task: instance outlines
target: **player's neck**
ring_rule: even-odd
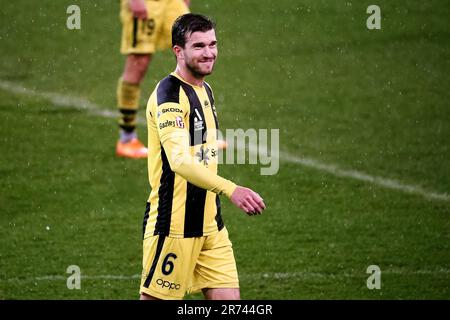
[[[179,76],[186,82],[194,86],[203,87],[204,79],[205,77],[198,78],[193,75],[189,70],[177,66],[175,72],[178,76]]]

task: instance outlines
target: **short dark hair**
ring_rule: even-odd
[[[176,45],[184,48],[186,41],[186,36],[198,31],[205,32],[210,30],[215,29],[215,22],[211,19],[203,15],[197,14],[189,13],[181,16],[177,18],[172,27],[172,47]]]

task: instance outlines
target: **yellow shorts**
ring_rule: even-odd
[[[150,54],[158,50],[166,49],[171,47],[171,29],[174,22],[179,16],[189,12],[188,8],[183,0],[162,0],[158,1],[152,0],[145,0],[147,8],[147,19],[144,20],[134,17],[128,6],[128,0],[121,0],[121,10],[120,14],[122,25],[121,54]]]
[[[158,235],[145,238],[143,242],[143,270],[142,274],[140,292],[162,299],[182,299],[186,293],[194,293],[206,288],[239,288],[238,275],[231,242],[228,237],[228,232],[225,227],[214,235],[192,238],[172,238]]]

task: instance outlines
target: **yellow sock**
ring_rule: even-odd
[[[117,96],[118,106],[121,116],[119,119],[119,125],[123,130],[127,132],[131,132],[135,130],[136,126],[136,115],[139,105],[140,93],[140,89],[139,84],[133,84],[123,81],[121,77],[118,82],[117,91]]]

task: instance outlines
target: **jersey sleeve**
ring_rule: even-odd
[[[181,104],[172,102],[168,102],[157,106],[155,111],[156,113],[156,117],[155,121],[157,126],[158,134],[162,144],[169,137],[173,135],[178,135],[182,134],[187,130],[185,124],[187,117],[188,113],[185,107]]]
[[[236,184],[216,174],[197,162],[190,152],[190,145],[189,132],[185,124],[187,120],[188,114],[187,110],[181,104],[173,103],[166,103],[157,107],[156,113],[156,123],[159,136],[166,156],[172,171],[173,171],[188,181],[198,187],[211,191],[218,194],[223,194],[230,198],[236,188]]]

